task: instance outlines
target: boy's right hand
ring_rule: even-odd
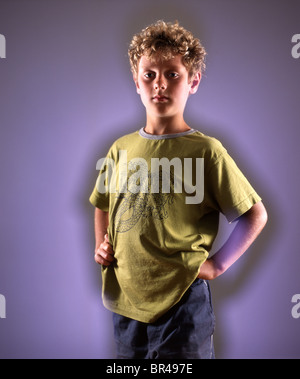
[[[106,234],[104,238],[104,240],[100,245],[98,249],[96,249],[94,258],[95,258],[96,263],[97,263],[104,266],[109,266],[115,260],[114,256],[114,252],[112,246],[109,242],[108,235]]]

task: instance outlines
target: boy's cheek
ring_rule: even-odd
[[[134,73],[133,78],[136,88],[137,93],[140,94],[140,88],[137,76],[136,76]]]
[[[140,94],[140,92],[141,94],[139,85],[136,81],[135,83],[136,85],[136,90],[138,94]]]

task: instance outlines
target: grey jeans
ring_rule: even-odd
[[[213,333],[215,326],[215,318],[212,305],[210,288],[208,282],[198,278],[191,286],[179,302],[155,322],[150,324],[137,321],[114,313],[113,316],[115,339],[117,347],[117,359],[214,359]]]

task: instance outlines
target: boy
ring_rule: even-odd
[[[197,92],[204,66],[205,50],[198,39],[176,23],[158,21],[133,37],[129,50],[129,56],[136,88],[146,109],[147,120],[145,128],[121,138],[114,143],[102,165],[96,186],[90,198],[91,203],[95,206],[95,234],[96,238],[95,259],[102,267],[104,305],[113,312],[113,316],[118,358],[215,358],[212,337],[215,323],[208,282],[222,274],[243,254],[256,238],[267,221],[266,211],[259,197],[235,164],[219,141],[189,127],[184,120],[183,114],[188,97]],[[237,221],[237,225],[224,246],[209,259],[208,255],[217,234],[220,211],[226,216],[229,222]]]

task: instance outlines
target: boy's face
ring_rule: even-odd
[[[201,76],[199,72],[191,79],[186,68],[183,64],[181,55],[176,55],[174,58],[166,61],[154,60],[149,60],[145,55],[140,59],[138,67],[138,72],[134,78],[137,90],[146,109],[148,116],[161,117],[166,117],[183,116],[184,109],[189,95],[196,93],[200,82]]]

